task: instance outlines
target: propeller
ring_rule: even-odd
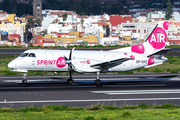
[[[75,70],[73,70],[72,59],[72,55],[75,48],[71,49],[69,56],[69,60],[65,55],[64,57],[66,61],[65,61],[68,65],[68,70],[71,72]]]

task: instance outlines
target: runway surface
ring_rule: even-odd
[[[171,103],[176,105],[180,105],[180,74],[138,74],[126,75],[122,74],[99,75],[102,81],[103,87],[96,87],[94,84],[94,79],[97,77],[93,74],[86,74],[84,75],[73,75],[75,83],[71,86],[66,84],[66,79],[69,77],[65,75],[57,76],[28,76],[28,84],[21,84],[22,76],[0,76],[0,107],[11,107],[18,108],[32,106],[41,106],[49,104],[53,104],[73,106],[77,106],[90,107],[96,104],[101,104],[121,106],[128,105],[136,105],[144,103],[147,104],[152,104],[159,105],[167,103]]]

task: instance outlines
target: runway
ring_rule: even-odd
[[[0,107],[11,107],[18,108],[32,106],[41,106],[49,104],[53,104],[73,106],[78,106],[89,107],[96,104],[101,104],[121,106],[128,105],[136,105],[144,103],[147,104],[152,104],[159,105],[167,103],[171,103],[176,105],[180,105],[180,74],[135,74],[127,75],[121,74],[99,75],[102,81],[103,87],[96,87],[93,82],[96,77],[94,74],[86,74],[84,75],[73,75],[75,83],[71,86],[66,84],[65,81],[69,77],[65,75],[57,76],[28,76],[28,84],[21,84],[22,76],[0,76]]]

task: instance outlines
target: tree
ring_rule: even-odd
[[[63,16],[63,21],[65,21],[67,17],[67,13],[65,13],[61,16]]]
[[[106,28],[106,25],[102,25],[103,30],[107,29]]]
[[[110,29],[108,24],[106,27],[106,33],[105,37],[109,37],[109,35]]]
[[[167,4],[167,8],[165,16],[165,19],[168,20],[171,18],[172,18],[172,9],[173,7],[171,2],[170,1],[170,0],[167,1],[169,2],[165,3]]]
[[[11,1],[9,0],[3,0],[2,4],[2,8],[4,12],[5,11],[9,13],[12,13]]]
[[[33,27],[34,29],[34,26],[35,20],[34,22],[33,18],[28,18],[27,22],[28,20],[28,28],[32,29],[31,30],[31,32]]]
[[[34,22],[38,25],[36,26],[40,26],[41,21],[38,17]]]
[[[81,21],[82,30],[83,28],[84,19],[82,17],[80,23]]]

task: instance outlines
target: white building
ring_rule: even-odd
[[[150,18],[165,18],[165,12],[163,11],[156,11],[154,12],[150,12],[147,17]]]
[[[104,38],[99,38],[99,41],[100,45],[115,45],[119,42],[119,38],[117,37],[102,37]]]
[[[12,34],[20,34],[21,38],[22,43],[24,40],[24,27],[22,26],[17,26],[17,28],[14,24],[10,23],[7,23],[5,27],[0,27],[0,31],[7,31],[9,35]]]
[[[69,33],[73,28],[71,24],[70,23],[67,27],[66,25],[64,28],[62,24],[55,23],[51,23],[53,24],[49,24],[47,31],[47,34],[53,34],[54,32],[61,33]]]
[[[117,33],[119,32],[121,37],[127,36],[131,36],[133,38],[137,38],[138,36],[138,39],[147,39],[145,38],[149,35],[156,25],[156,23],[123,23],[117,26],[116,27],[115,29]]]
[[[51,23],[56,19],[59,17],[56,15],[51,15],[53,16],[48,16],[43,18],[42,24],[42,28],[45,29],[47,29],[50,23]]]
[[[173,15],[172,15],[175,20],[175,21],[180,22],[180,13],[178,12],[173,12]]]

